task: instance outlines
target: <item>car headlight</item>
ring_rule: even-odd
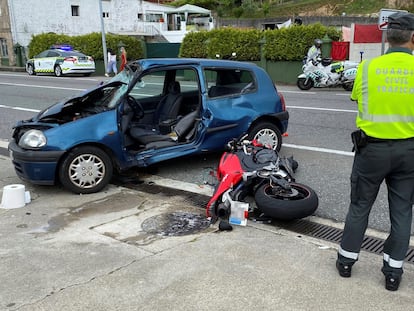
[[[19,142],[19,146],[27,149],[40,148],[46,145],[47,141],[47,140],[45,136],[42,131],[33,129],[26,132],[21,138]]]

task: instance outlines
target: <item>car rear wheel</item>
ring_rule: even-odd
[[[282,139],[281,133],[277,126],[269,122],[263,122],[259,123],[250,129],[248,133],[248,140],[255,140],[265,146],[271,146],[272,149],[278,151],[281,149]]]
[[[60,66],[58,65],[57,64],[54,68],[54,73],[56,77],[58,77],[62,76],[62,70]]]
[[[27,71],[29,75],[34,75],[36,74],[34,68],[35,67],[31,64],[28,64],[27,67]]]
[[[75,193],[86,194],[98,192],[104,188],[111,180],[113,173],[113,165],[110,158],[107,153],[97,147],[89,146],[83,146],[74,149],[67,154],[59,168],[59,177],[60,181],[65,188]]]

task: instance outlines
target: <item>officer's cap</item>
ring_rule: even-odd
[[[405,12],[398,12],[388,16],[388,24],[387,28],[390,29],[410,30],[414,30],[414,14]]]

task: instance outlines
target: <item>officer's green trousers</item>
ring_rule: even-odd
[[[370,142],[357,153],[355,154],[351,177],[351,199],[340,248],[346,253],[357,256],[360,250],[367,227],[370,212],[378,193],[381,183],[385,180],[388,192],[389,214],[391,226],[390,233],[384,244],[384,254],[396,261],[404,261],[410,240],[412,217],[412,208],[414,193],[414,139],[400,140],[374,142]]]

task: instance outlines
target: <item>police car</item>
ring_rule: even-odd
[[[42,52],[33,58],[28,60],[26,64],[26,70],[29,75],[35,75],[39,73],[53,73],[57,77],[68,74],[81,74],[88,76],[95,72],[95,63],[93,58],[73,49],[73,47],[69,45],[54,45],[49,49]]]

